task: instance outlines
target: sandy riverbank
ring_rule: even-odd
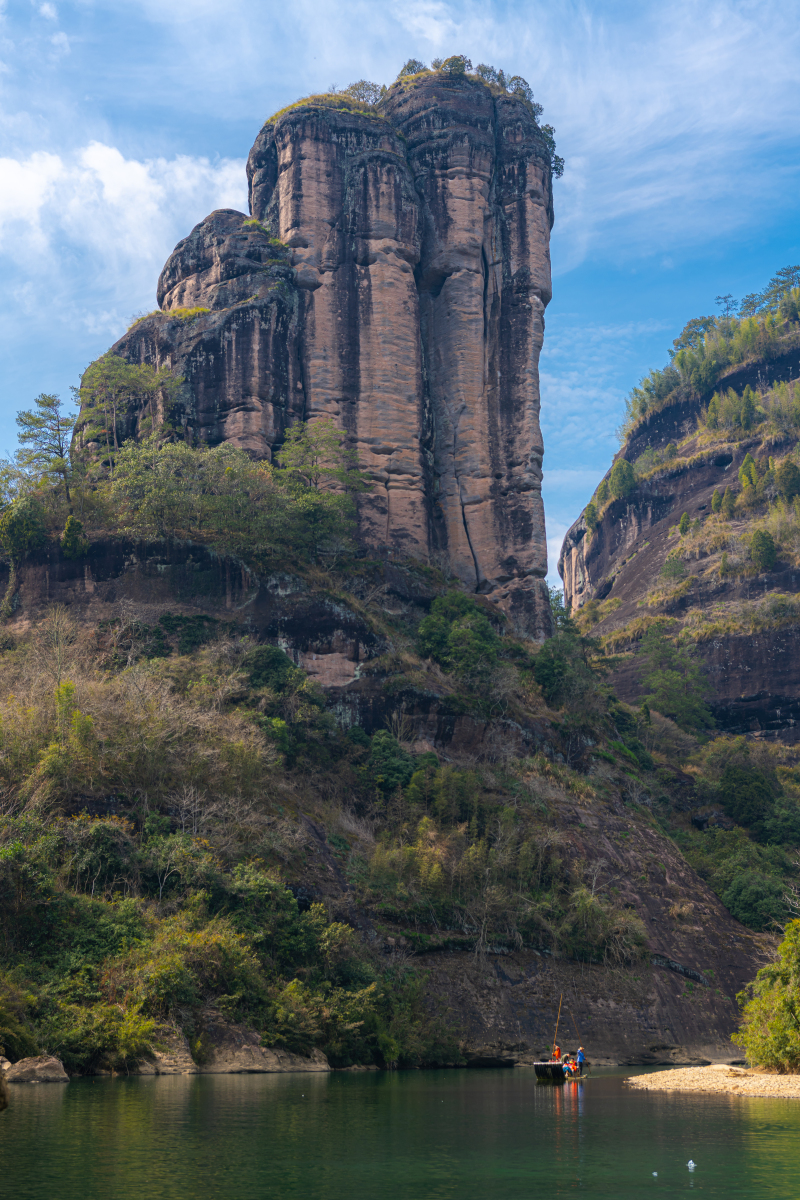
[[[800,1075],[782,1075],[722,1065],[673,1069],[631,1077],[625,1080],[627,1085],[638,1089],[658,1091],[679,1091],[765,1097],[770,1096],[782,1098],[800,1098]]]

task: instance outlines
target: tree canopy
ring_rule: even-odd
[[[742,1009],[742,1025],[731,1039],[744,1050],[750,1063],[781,1072],[793,1072],[800,1069],[800,920],[794,919],[786,926],[784,939],[779,946],[776,961],[759,971],[755,981],[737,997]]]

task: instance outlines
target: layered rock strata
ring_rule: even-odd
[[[426,74],[393,85],[377,110],[340,103],[300,103],[267,122],[257,137],[247,164],[252,219],[227,209],[210,214],[173,252],[158,282],[160,312],[142,320],[113,348],[130,359],[168,365],[186,378],[183,397],[175,414],[190,437],[213,443],[225,440],[268,457],[293,421],[330,418],[347,436],[374,485],[359,501],[359,536],[364,545],[392,555],[444,560],[467,587],[501,604],[520,631],[541,638],[549,633],[538,376],[545,307],[550,298],[549,234],[552,223],[550,154],[527,103],[471,78]],[[146,411],[130,417],[130,432],[141,432]]]

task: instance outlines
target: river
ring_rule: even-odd
[[[9,1108],[0,1115],[0,1187],[9,1200],[285,1200],[512,1200],[583,1193],[592,1197],[672,1196],[691,1191],[728,1199],[800,1196],[800,1101],[634,1092],[623,1087],[624,1072],[597,1072],[582,1084],[538,1085],[532,1070],[518,1068],[358,1074],[83,1079],[64,1085],[11,1085]]]

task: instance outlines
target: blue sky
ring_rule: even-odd
[[[626,393],[651,366],[663,365],[669,343],[689,317],[712,312],[716,294],[756,291],[782,265],[800,262],[798,80],[800,76],[800,0],[704,3],[442,2],[435,0],[295,0],[291,3],[197,0],[175,6],[154,0],[0,1],[0,452],[14,449],[16,412],[43,390],[66,395],[84,367],[123,333],[132,314],[154,308],[156,276],[176,241],[215,206],[246,208],[245,157],[264,118],[299,95],[364,78],[390,83],[406,58],[461,53],[528,78],[556,133],[567,170],[556,184],[553,242],[554,298],[548,312],[542,379],[546,503],[552,579],[560,540],[611,461]]]

